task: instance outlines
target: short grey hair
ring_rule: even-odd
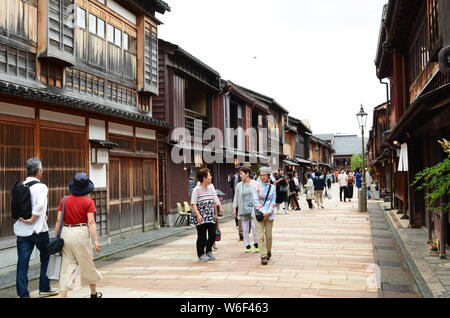
[[[27,160],[26,163],[27,176],[32,177],[37,175],[38,171],[43,169],[41,160],[38,158],[31,158]]]

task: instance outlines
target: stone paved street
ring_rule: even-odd
[[[243,253],[243,243],[239,242],[233,220],[221,225],[223,235],[216,255],[218,260],[204,264],[198,262],[195,253],[196,232],[190,231],[157,241],[142,247],[119,253],[96,263],[105,279],[98,285],[105,297],[135,298],[148,297],[180,297],[184,298],[217,297],[271,297],[294,298],[339,297],[375,298],[382,297],[421,297],[412,276],[405,268],[383,215],[377,204],[371,203],[371,213],[357,214],[357,199],[349,203],[338,202],[337,188],[333,188],[333,200],[325,202],[325,210],[307,210],[303,196],[301,200],[302,212],[292,212],[288,215],[277,215],[274,227],[274,238],[273,257],[268,266],[261,266],[259,255]],[[70,293],[70,297],[86,297],[90,293],[86,287]],[[0,297],[15,297],[14,287],[0,292]],[[37,286],[35,281],[30,284],[32,288]]]

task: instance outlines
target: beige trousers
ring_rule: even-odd
[[[266,257],[267,257],[268,252],[272,252],[272,232],[274,221],[263,221],[261,222],[257,221],[256,217],[254,217],[254,221],[256,225],[257,231],[257,233],[259,240],[258,246],[260,250],[260,254],[261,258]]]
[[[316,203],[320,206],[323,206],[323,196],[324,190],[316,190],[314,191],[315,199]]]
[[[81,227],[63,227],[62,234],[61,236],[64,240],[64,245],[62,251],[62,260],[60,282],[60,291],[64,292],[73,289],[75,282],[75,280],[79,267],[81,279],[81,285],[84,286],[91,284],[95,284],[102,279],[102,275],[96,269],[93,259],[93,250],[89,230],[87,226]]]

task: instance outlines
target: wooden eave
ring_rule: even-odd
[[[249,94],[245,91],[239,86],[235,84],[228,80],[223,88],[223,90],[230,92],[233,96],[238,98],[239,99],[243,102],[255,107],[265,114],[267,114],[269,110],[269,105],[266,104],[256,99],[256,98]]]
[[[155,12],[157,12],[163,15],[166,11],[170,12],[171,10],[170,6],[165,2],[161,0],[117,0],[123,3],[129,7],[131,7],[135,10],[132,11],[137,11],[142,12],[150,16],[155,17]]]
[[[160,51],[168,56],[166,65],[178,71],[179,71],[193,79],[199,81],[216,93],[221,91],[220,73],[210,67],[180,47],[169,42],[159,39],[158,42]],[[208,79],[207,81],[200,77],[197,70],[203,72],[204,77]],[[194,67],[189,67],[191,65]]]
[[[381,20],[380,32],[375,63],[377,71],[377,77],[381,79],[392,76],[392,56],[393,52],[398,52],[406,55],[408,40],[414,22],[420,8],[423,4],[423,0],[390,0],[387,6],[387,11],[384,15],[385,17]]]
[[[450,83],[437,89],[418,98],[406,111],[392,130],[389,140],[393,142],[396,140],[403,141],[407,139],[406,132],[417,128],[425,122],[427,118],[434,116],[435,112],[445,107],[449,107],[450,103]]]
[[[167,133],[174,127],[166,122],[140,113],[138,109],[135,112],[91,102],[79,99],[53,93],[44,89],[34,88],[2,81],[0,81],[0,94],[4,94],[6,96],[14,96],[41,102],[51,105],[56,105],[67,108],[100,114],[118,118],[130,121],[144,124],[150,128],[157,130],[161,132]]]

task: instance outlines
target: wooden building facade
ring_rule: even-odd
[[[157,134],[168,134],[171,125],[152,116],[152,100],[158,92],[157,51],[157,30],[160,23],[155,17],[155,12],[163,13],[171,9],[164,1],[112,0],[95,1],[79,0],[9,0],[0,2],[0,249],[15,247],[12,229],[13,221],[10,212],[10,191],[15,182],[26,179],[25,162],[29,157],[40,157],[44,169],[43,182],[49,186],[49,225],[53,227],[56,220],[56,208],[60,198],[68,194],[68,185],[74,174],[83,171],[88,173],[96,188],[91,197],[96,201],[98,230],[102,240],[123,237],[159,227],[158,206],[158,150]]]
[[[440,238],[442,243],[441,254],[445,254],[445,247],[449,241],[449,216],[438,211],[430,211],[424,198],[424,193],[416,191],[407,185],[413,184],[416,173],[434,165],[444,158],[444,153],[437,141],[450,136],[450,75],[440,71],[438,57],[441,50],[450,44],[449,34],[450,26],[449,2],[444,0],[390,0],[386,6],[383,14],[376,61],[377,75],[380,79],[390,78],[391,104],[388,110],[390,124],[389,141],[393,149],[391,161],[393,166],[394,192],[396,207],[405,209],[410,220],[410,227],[428,227],[429,239]]]

